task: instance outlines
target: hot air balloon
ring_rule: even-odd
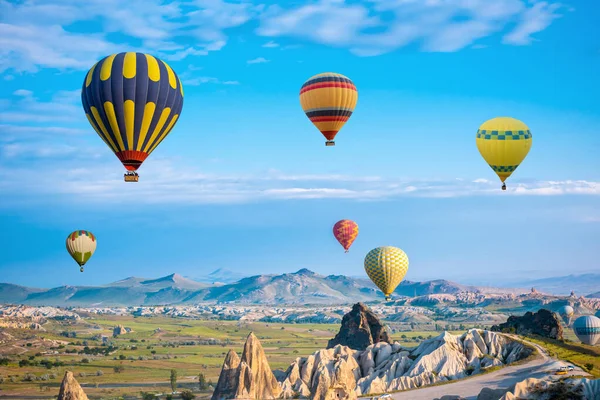
[[[128,52],[110,55],[102,59],[89,70],[83,83],[82,92],[82,104],[89,123],[100,137],[116,155],[127,171],[124,177],[126,182],[138,182],[137,170],[146,159],[172,130],[181,113],[183,104],[183,87],[178,77],[168,64],[148,54]]]
[[[600,318],[590,315],[578,317],[573,324],[573,329],[576,335],[582,343],[589,345],[595,345],[600,338]]]
[[[568,305],[564,305],[566,306],[563,306],[558,310],[559,314],[564,320],[567,325],[570,325],[571,321],[571,319],[574,313],[574,309],[570,306]]]
[[[359,231],[358,226],[355,222],[351,220],[344,219],[337,222],[336,223],[333,228],[333,233],[335,237],[345,250],[346,254],[348,252],[350,247],[356,238]]]
[[[97,245],[97,239],[91,232],[83,230],[78,230],[70,233],[66,240],[66,248],[69,253],[80,266],[80,272],[84,271],[83,267],[94,253]]]
[[[370,251],[366,256],[364,262],[364,267],[366,272],[369,277],[384,294],[386,301],[390,299],[391,294],[403,279],[408,271],[409,261],[405,252],[398,248],[390,246],[378,247]]]
[[[522,121],[509,117],[499,117],[488,120],[480,126],[476,136],[476,141],[477,147],[481,155],[498,176],[503,183],[502,190],[506,190],[505,180],[511,175],[527,156],[532,144],[532,135],[528,127]]]
[[[310,120],[325,137],[327,139],[326,146],[335,146],[334,138],[338,132],[348,120],[352,114],[357,102],[358,94],[356,87],[350,79],[341,74],[328,72],[315,75],[308,79],[301,88],[300,93],[300,103],[305,113]]]

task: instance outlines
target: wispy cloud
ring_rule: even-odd
[[[257,57],[259,58],[252,59],[247,61],[247,64],[253,64],[266,63],[271,61],[263,57]]]
[[[531,35],[547,28],[552,22],[552,21],[561,16],[556,13],[560,8],[560,4],[552,4],[542,1],[543,2],[534,3],[532,7],[528,9],[522,14],[518,26],[511,32],[504,36],[503,41],[505,43],[516,45],[528,45],[534,40]]]
[[[42,199],[46,195],[66,201],[100,202],[113,204],[130,202],[171,204],[176,203],[196,204],[205,203],[241,203],[272,200],[301,199],[353,199],[359,201],[383,201],[401,197],[452,198],[456,197],[498,195],[499,188],[497,183],[481,179],[445,181],[427,180],[396,180],[373,176],[360,177],[340,175],[291,175],[276,171],[268,171],[260,175],[209,173],[201,173],[191,168],[182,169],[169,159],[156,157],[144,166],[139,183],[127,184],[123,182],[117,162],[87,163],[83,166],[73,166],[71,162],[57,163],[43,163],[44,167],[35,166],[37,171],[33,176],[22,166],[0,168],[0,182],[7,199],[16,195]],[[559,181],[513,182],[503,195],[514,196],[600,195],[600,182],[578,181]],[[37,154],[40,158],[58,155],[58,149],[53,153]]]
[[[275,48],[280,46],[279,44],[273,41],[270,41],[262,45],[262,47],[269,48]]]
[[[296,37],[331,46],[347,48],[355,54],[362,56],[372,56],[389,52],[412,43],[421,43],[422,50],[445,52],[456,51],[473,44],[479,39],[500,32],[511,24],[517,24],[512,31],[504,36],[504,44],[530,44],[532,35],[548,27],[561,7],[558,3],[536,2],[529,4],[523,0],[497,0],[493,2],[485,0],[462,1],[382,0],[369,0],[363,3],[349,3],[343,0],[322,1],[288,9],[275,5],[267,8],[260,18],[261,23],[257,31],[259,35],[271,37],[287,36]]]
[[[355,55],[368,56],[382,54],[412,43],[421,43],[422,49],[428,51],[455,51],[474,44],[479,39],[500,32],[514,25],[513,31],[504,32],[503,44],[523,45],[531,43],[534,35],[548,27],[563,7],[554,1],[497,0],[445,1],[401,0],[365,0],[359,3],[342,0],[323,0],[296,7],[273,5],[266,7],[257,1],[231,2],[223,0],[199,0],[184,2],[167,2],[160,0],[90,0],[83,2],[76,0],[32,0],[18,3],[0,0],[0,71],[35,72],[41,68],[85,70],[106,54],[125,50],[149,51],[167,60],[177,61],[196,56],[205,56],[226,46],[228,39],[226,31],[259,19],[258,35],[270,37],[296,37],[323,44],[350,49]],[[93,33],[83,33],[72,28],[74,23],[87,23],[98,22],[102,29]],[[278,43],[271,39],[263,47],[279,47]],[[114,33],[119,33],[120,39],[115,39]]]
[[[184,85],[194,86],[198,86],[204,84],[212,84],[235,85],[239,85],[240,83],[234,80],[222,81],[214,77],[210,77],[203,76],[199,77],[187,78],[181,80]]]
[[[180,60],[186,57],[207,55],[211,51],[217,51],[224,47],[228,39],[225,30],[241,25],[255,17],[262,7],[245,2],[230,3],[222,0],[194,1],[183,4],[179,2],[166,3],[160,0],[132,0],[125,2],[118,0],[91,0],[83,2],[76,0],[31,1],[16,3],[0,0],[0,73],[9,70],[34,72],[41,68],[72,69],[80,70],[88,68],[102,56],[125,49],[141,51],[159,49],[158,55],[170,60]],[[96,21],[102,25],[101,33],[87,34],[73,31],[69,28],[73,23]],[[109,38],[110,33],[118,33],[124,36],[121,43]],[[194,43],[187,46],[179,43]]]
[[[5,98],[0,100],[7,105],[0,112],[0,120],[4,123],[14,122],[31,124],[34,123],[81,121],[83,116],[79,105],[80,99],[80,89],[69,91],[59,91],[54,93],[50,101],[41,101],[35,97],[33,92],[25,89],[20,89],[13,92],[10,99]]]

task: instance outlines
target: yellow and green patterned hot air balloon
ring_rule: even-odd
[[[309,78],[302,86],[300,92],[300,100],[301,106],[306,115],[322,134],[327,139],[326,146],[335,146],[334,139],[336,135],[349,119],[352,114],[357,103],[358,93],[354,83],[346,76],[336,73],[329,72],[315,75]]]
[[[168,64],[148,54],[132,52],[112,54],[102,59],[91,68],[84,79],[82,90],[82,104],[88,121],[99,136],[114,153],[126,168],[125,182],[138,182],[138,176],[136,171],[147,158],[172,130],[181,113],[183,105],[183,92],[182,85],[178,77]]]
[[[398,248],[390,246],[378,247],[370,251],[366,256],[364,262],[364,267],[366,272],[369,277],[384,294],[386,300],[389,300],[392,293],[404,278],[408,270],[409,262],[408,258],[405,252]]]
[[[83,230],[78,230],[70,233],[66,240],[66,248],[69,253],[80,266],[80,272],[84,271],[83,267],[94,253],[97,245],[97,241],[95,237],[91,232]]]
[[[532,144],[532,135],[526,124],[519,120],[509,117],[497,117],[484,122],[477,131],[476,140],[477,147],[481,155],[498,176],[503,183],[502,190],[506,190],[505,180],[511,175],[527,156]]]

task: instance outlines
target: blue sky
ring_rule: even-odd
[[[565,2],[508,0],[452,1],[381,0],[353,1],[226,2],[219,0],[177,1],[57,0],[0,2],[0,281],[40,287],[101,284],[131,276],[157,277],[174,272],[197,278],[221,267],[249,274],[289,272],[305,267],[324,274],[364,275],[363,256],[373,247],[390,244],[406,250],[411,262],[406,280],[444,278],[469,283],[501,284],[513,280],[600,270],[600,134],[600,75],[600,5],[582,0]],[[88,125],[80,103],[80,86],[88,69],[103,56],[120,51],[146,51],[168,62],[182,79],[185,95],[182,115],[174,130],[140,168],[140,183],[124,184],[121,164]],[[336,147],[330,149],[299,107],[298,92],[306,78],[329,70],[349,76],[359,89],[356,111],[336,138]],[[484,120],[505,114],[525,121],[533,132],[533,146],[525,161],[507,182],[509,191],[502,192],[496,176],[481,158],[475,145],[475,131]],[[82,275],[64,248],[65,236],[74,229],[89,229],[98,236],[98,249]],[[361,232],[348,255],[332,237],[331,226],[342,217],[357,221]]]

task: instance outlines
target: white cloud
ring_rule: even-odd
[[[516,45],[526,45],[531,43],[533,39],[532,39],[531,35],[547,28],[555,18],[561,17],[555,13],[561,7],[557,4],[552,4],[542,1],[543,2],[536,3],[521,16],[521,20],[518,26],[510,33],[503,37],[503,42],[506,43]]]
[[[0,72],[8,70],[35,72],[41,67],[46,68],[86,70],[101,57],[111,53],[126,50],[148,51],[170,60],[180,60],[186,57],[207,55],[211,51],[217,51],[225,46],[228,38],[224,30],[244,24],[260,12],[262,7],[243,2],[230,3],[220,0],[195,0],[184,3],[158,0],[132,0],[125,2],[118,0],[31,0],[16,4],[4,0],[0,0]],[[73,32],[69,26],[77,22],[87,23],[98,22],[101,26],[100,33],[86,34]],[[108,38],[111,33],[124,34],[123,43],[115,42]],[[194,45],[177,44],[185,43]]]
[[[578,181],[558,181],[514,182],[502,193],[497,182],[475,182],[467,180],[447,180],[443,181],[427,180],[396,180],[373,176],[315,175],[291,175],[276,171],[268,171],[255,175],[245,173],[229,174],[199,172],[193,168],[181,168],[181,159],[176,162],[166,158],[154,157],[148,161],[140,172],[140,182],[128,185],[122,181],[122,171],[117,160],[108,162],[109,152],[104,148],[83,149],[87,154],[106,157],[104,162],[94,162],[86,155],[87,163],[74,166],[70,159],[74,153],[66,146],[26,153],[30,157],[38,156],[38,162],[34,166],[36,173],[17,165],[11,166],[10,160],[5,159],[6,168],[0,169],[0,180],[3,192],[7,194],[7,200],[17,195],[41,199],[47,196],[65,201],[99,202],[105,204],[127,203],[133,201],[138,203],[183,204],[216,203],[241,203],[272,200],[301,199],[351,199],[359,201],[384,201],[402,197],[449,198],[471,196],[515,196],[600,195],[600,182]],[[62,162],[43,160],[48,157],[60,157],[61,153],[70,157]]]
[[[268,60],[263,57],[257,57],[259,58],[252,59],[247,61],[247,64],[253,64],[266,63],[271,61],[269,60]]]
[[[269,7],[261,17],[261,23],[257,31],[258,35],[272,37],[287,36],[300,38],[331,46],[346,48],[358,56],[371,56],[382,54],[412,43],[421,43],[422,50],[445,52],[456,51],[473,44],[479,39],[501,31],[512,23],[518,23],[513,31],[505,36],[504,44],[524,44],[530,41],[530,35],[546,28],[556,16],[556,12],[560,7],[557,3],[537,2],[530,6],[523,0],[449,0],[445,1],[401,0],[368,0],[361,4],[350,4],[344,1],[323,0],[318,2],[289,9],[284,9],[277,5]]]
[[[0,0],[0,71],[35,72],[41,68],[86,70],[104,55],[120,51],[149,51],[167,60],[177,61],[190,57],[205,56],[224,47],[228,41],[227,30],[243,25],[254,19],[259,19],[258,35],[271,37],[288,36],[336,47],[347,48],[355,54],[365,56],[382,54],[412,43],[419,43],[425,51],[455,51],[475,43],[477,39],[489,36],[515,24],[513,31],[504,34],[503,43],[518,45],[532,43],[532,35],[547,28],[557,16],[561,5],[552,1],[498,0],[365,0],[361,3],[338,0],[322,0],[296,7],[268,6],[247,1],[193,0],[167,2],[163,0],[85,0],[30,0],[18,3]],[[101,25],[94,33],[77,32],[71,27],[75,23]],[[278,47],[278,43],[271,39],[263,47]],[[115,39],[114,33],[121,35],[120,39]]]
[[[270,41],[262,45],[262,47],[269,48],[275,48],[280,46],[279,44],[273,41]]]
[[[63,122],[85,121],[85,117],[81,110],[80,89],[68,91],[59,91],[54,93],[50,101],[41,101],[34,96],[33,92],[23,89],[19,89],[12,94],[19,99],[15,101],[6,100],[6,105],[0,112],[0,120],[4,123],[42,123],[62,121]]]

